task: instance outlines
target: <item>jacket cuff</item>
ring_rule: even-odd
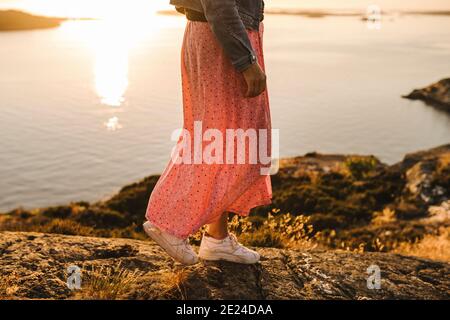
[[[244,71],[252,65],[256,63],[257,61],[256,55],[252,52],[247,56],[245,56],[237,60],[232,62],[233,66],[238,70],[236,71],[242,72]]]

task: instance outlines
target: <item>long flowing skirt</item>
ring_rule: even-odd
[[[261,167],[267,167],[267,161],[250,161],[249,151],[255,152],[250,146],[249,138],[246,141],[245,162],[239,162],[238,157],[237,143],[232,147],[224,145],[223,149],[210,147],[215,142],[225,144],[228,129],[241,129],[247,133],[250,128],[258,133],[265,132],[266,138],[261,134],[256,151],[261,154],[261,147],[270,158],[271,146],[271,122],[267,90],[256,98],[245,98],[246,85],[243,75],[235,70],[206,22],[187,21],[181,56],[181,66],[183,97],[184,133],[180,133],[178,142],[171,158],[150,196],[146,216],[150,222],[169,233],[181,238],[186,238],[197,231],[201,226],[215,221],[225,212],[233,212],[245,217],[253,207],[271,203],[272,193],[270,175],[261,173]],[[258,31],[249,30],[248,33],[260,65],[264,70],[263,43],[263,23]],[[195,161],[196,155],[206,153],[209,146],[211,156],[217,161]],[[195,145],[195,129],[205,135],[200,144]],[[227,161],[226,154],[230,148],[235,151],[230,156],[234,161]],[[188,159],[186,151],[192,151],[191,161],[179,161]],[[208,136],[205,132],[211,129],[214,134]],[[224,135],[221,142],[216,134]],[[223,161],[218,160],[221,154]]]

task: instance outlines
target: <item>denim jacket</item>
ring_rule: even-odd
[[[203,12],[213,32],[223,48],[226,54],[230,59],[233,65],[238,71],[242,72],[257,61],[257,58],[248,36],[246,29],[259,30],[260,21],[263,19],[264,4],[263,0],[170,0],[170,4],[179,7],[187,8],[196,11]]]

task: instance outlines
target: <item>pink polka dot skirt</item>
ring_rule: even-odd
[[[271,203],[272,193],[270,175],[261,174],[261,167],[268,167],[259,162],[254,164],[247,161],[242,165],[239,161],[208,163],[193,161],[189,163],[176,161],[184,151],[171,158],[150,196],[146,214],[146,219],[166,232],[183,239],[194,233],[204,225],[215,221],[225,212],[233,212],[245,217],[253,207]],[[212,32],[208,23],[187,21],[182,49],[181,60],[184,123],[183,128],[191,134],[189,138],[180,138],[176,147],[180,147],[190,140],[194,146],[194,125],[200,120],[202,133],[211,128],[223,134],[225,141],[226,129],[256,129],[266,129],[269,133],[266,148],[269,157],[271,152],[270,139],[271,122],[267,90],[256,98],[246,98],[245,94],[247,86],[242,74],[236,71]],[[258,31],[249,30],[248,33],[260,65],[264,68],[263,47],[263,23]],[[200,145],[205,149],[212,142],[203,140]],[[245,148],[248,161],[250,148]],[[226,153],[226,145],[222,152]]]

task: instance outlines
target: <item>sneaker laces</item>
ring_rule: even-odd
[[[231,245],[235,253],[246,254],[248,253],[249,249],[247,248],[239,242],[236,236],[236,235],[232,234],[229,234],[229,237],[231,241]]]
[[[241,248],[242,246],[238,241],[238,240],[235,234],[231,233],[230,232],[229,236],[228,236],[231,241],[231,246],[232,244],[233,249],[236,249],[234,250]]]
[[[180,239],[180,241],[176,240],[178,242],[174,243],[171,240],[170,244],[175,247],[188,247],[190,245],[189,240],[188,238],[183,240]]]

